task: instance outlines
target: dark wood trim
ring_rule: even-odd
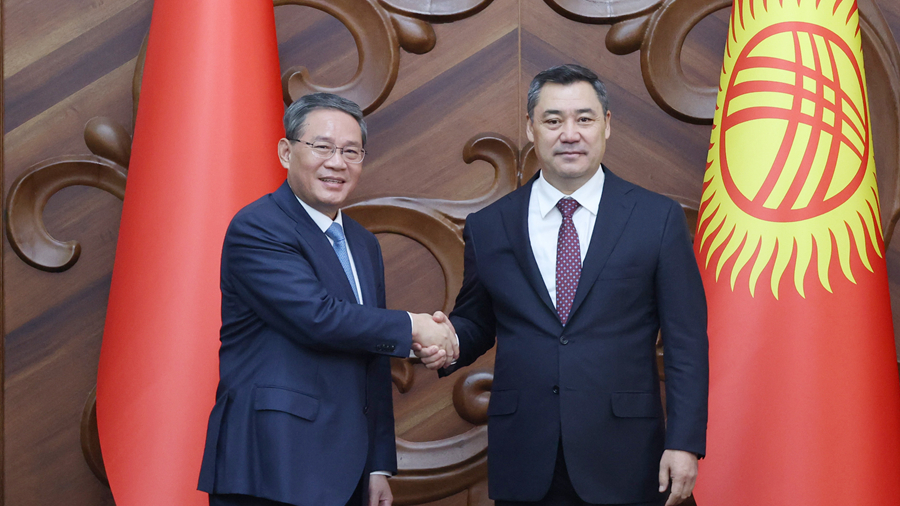
[[[5,459],[5,412],[4,408],[5,402],[5,356],[4,351],[6,334],[5,329],[5,276],[3,252],[4,248],[0,247],[0,337],[0,387],[0,506],[5,505],[5,469],[4,465]],[[4,108],[5,98],[3,85],[5,76],[3,71],[4,63],[4,26],[5,16],[4,1],[0,0],[0,133],[4,132]],[[4,144],[5,135],[0,135],[0,181],[4,181],[4,161],[5,157]],[[0,237],[5,237],[5,220],[0,220]],[[5,208],[5,203],[1,201],[3,197],[0,193],[0,209]]]

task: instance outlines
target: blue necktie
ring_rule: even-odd
[[[325,232],[328,237],[333,241],[333,247],[349,281],[357,302],[361,302],[357,289],[355,280],[351,266],[346,245],[346,240],[341,225],[335,221]]]

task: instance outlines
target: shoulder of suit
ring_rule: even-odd
[[[626,180],[618,176],[612,176],[618,181],[616,182],[621,188],[623,193],[634,199],[644,205],[666,209],[675,206],[680,208],[680,204],[670,197],[653,191]]]
[[[496,201],[479,210],[468,215],[467,221],[473,218],[477,220],[482,219],[488,219],[498,213],[503,209],[515,205],[516,199],[529,199],[532,183],[530,180],[529,182],[522,186],[505,195]]]
[[[238,211],[232,219],[229,226],[229,230],[236,226],[246,225],[263,224],[267,223],[271,225],[274,217],[276,221],[278,216],[286,216],[274,200],[272,192],[263,196],[248,204]]]

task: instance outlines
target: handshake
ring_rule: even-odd
[[[447,367],[459,358],[459,347],[454,328],[445,314],[439,311],[431,315],[410,313],[413,321],[412,330],[412,349],[415,355],[420,358],[427,368],[433,370],[443,367]]]

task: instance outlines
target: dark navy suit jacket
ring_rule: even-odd
[[[406,312],[385,310],[384,281],[381,252],[376,238],[345,214],[343,224],[360,283],[364,305],[357,304],[349,282],[330,243],[286,184],[244,208],[232,220],[224,241],[221,270],[222,314],[219,385],[210,419],[198,489],[211,493],[252,495],[291,504],[309,506],[344,505],[360,481],[372,470],[397,471],[389,356],[407,357],[411,343],[411,322]]]
[[[572,485],[586,502],[608,504],[657,500],[659,460],[665,447],[704,454],[707,419],[708,350],[705,298],[682,208],[676,202],[624,181],[605,169],[605,183],[594,229],[567,326],[562,325],[544,284],[530,246],[527,221],[530,194],[533,181],[466,219],[464,283],[450,318],[459,336],[461,356],[451,371],[471,363],[497,343],[488,425],[489,436],[488,459],[490,497],[496,500],[539,501],[549,489],[560,439]],[[664,346],[668,424],[663,417],[654,343],[661,328]]]

